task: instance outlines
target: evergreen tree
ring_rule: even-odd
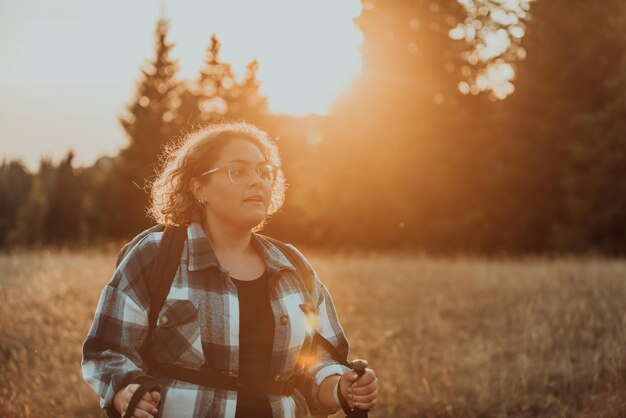
[[[213,34],[206,52],[204,64],[200,71],[198,79],[195,85],[181,97],[181,101],[184,105],[186,120],[198,120],[202,123],[225,120],[234,120],[243,119],[250,122],[263,124],[263,119],[267,111],[267,99],[260,94],[260,81],[256,78],[259,65],[257,60],[251,61],[246,67],[246,73],[242,81],[238,82],[230,63],[223,62],[220,58],[221,43],[217,36]],[[197,108],[192,105],[195,99]]]
[[[128,115],[121,117],[120,121],[130,140],[128,147],[122,151],[122,155],[130,164],[140,166],[144,174],[151,169],[150,164],[154,163],[161,147],[171,139],[172,132],[169,123],[173,118],[173,110],[172,101],[178,84],[176,80],[177,62],[171,59],[170,55],[173,44],[168,43],[167,38],[169,24],[166,19],[160,18],[157,23],[155,34],[155,57],[148,67],[141,70],[142,79],[138,84],[137,92],[133,101],[128,107]]]
[[[28,194],[27,202],[18,210],[15,224],[8,234],[7,241],[9,245],[32,246],[37,246],[45,244],[45,226],[49,205],[49,200],[56,182],[57,171],[50,158],[44,157],[40,161],[39,167],[36,176],[34,176],[32,186]]]
[[[6,246],[9,231],[15,228],[16,219],[20,208],[26,205],[33,182],[33,176],[19,160],[9,161],[3,160],[0,166],[0,248]]]
[[[228,118],[230,115],[230,103],[234,101],[234,92],[237,83],[230,64],[221,61],[219,56],[221,43],[215,34],[213,34],[205,55],[204,66],[201,68],[197,85],[198,103],[202,120],[206,122]]]
[[[262,124],[263,117],[267,114],[268,108],[268,103],[267,98],[260,93],[260,82],[257,77],[259,65],[258,60],[252,60],[246,67],[246,73],[242,82],[234,86],[229,105],[229,114],[232,119],[243,119],[252,123]]]
[[[502,249],[517,253],[575,249],[570,245],[576,240],[580,251],[591,243],[582,237],[579,230],[586,222],[580,217],[574,222],[566,221],[571,203],[571,191],[582,186],[590,173],[570,165],[569,149],[581,139],[582,128],[574,126],[579,114],[585,114],[602,102],[606,92],[601,86],[611,71],[610,52],[624,48],[605,38],[603,32],[592,29],[606,26],[608,17],[616,13],[610,2],[600,8],[588,2],[568,2],[559,0],[550,2],[533,2],[522,45],[528,57],[516,64],[515,92],[505,100],[489,106],[488,115],[474,107],[472,118],[464,122],[463,139],[472,145],[475,163],[473,170],[467,170],[467,184],[476,183],[472,188],[482,211],[475,214],[484,220],[483,225],[469,226],[467,237],[479,237],[484,250],[494,251]],[[592,129],[599,136],[603,136],[606,126],[595,122]],[[581,152],[589,167],[596,163],[591,153]],[[599,176],[593,189],[597,191],[601,181]],[[612,148],[612,152],[619,152],[619,148]],[[589,33],[582,38],[579,33]],[[589,134],[583,141],[588,142]]]
[[[128,191],[122,172],[126,166],[122,164],[121,157],[101,157],[90,167],[84,169],[82,175],[85,192],[82,206],[85,229],[84,234],[96,240],[103,240],[119,238],[127,235],[129,231],[122,228],[127,227],[128,210],[119,203],[124,201],[124,193]]]
[[[57,165],[54,185],[51,191],[47,197],[48,205],[44,222],[45,243],[50,244],[60,244],[74,246],[79,245],[81,237],[82,203],[82,188],[80,182],[80,175],[72,167],[74,155],[73,151],[69,151],[65,158]]]
[[[584,89],[576,89],[576,94],[586,98],[571,118],[571,134],[564,143],[563,177],[561,181],[565,196],[564,215],[554,233],[553,238],[557,247],[575,251],[582,251],[590,248],[607,254],[626,255],[626,160],[626,3],[616,0],[609,0],[594,14],[585,14],[585,20],[592,20],[590,24],[605,22],[603,30],[594,31],[593,43],[582,42],[577,45],[578,57],[584,57],[582,61],[586,66]]]
[[[116,195],[122,200],[116,201],[117,207],[112,209],[124,214],[118,225],[111,225],[112,230],[129,234],[149,224],[145,214],[149,199],[145,186],[155,171],[161,147],[166,144],[179,133],[179,128],[174,121],[177,110],[174,104],[180,104],[176,97],[179,86],[176,79],[177,62],[169,57],[173,46],[167,40],[169,24],[165,18],[160,18],[157,23],[155,34],[155,57],[147,69],[142,69],[142,79],[139,83],[134,100],[128,107],[128,115],[119,118],[130,140],[129,145],[121,151],[121,168],[113,173],[112,185],[118,189]]]
[[[199,98],[195,84],[195,81],[190,81],[186,80],[180,83],[176,98],[176,101],[178,105],[173,122],[176,130],[180,135],[195,131],[198,127],[202,126],[203,122],[199,105]]]

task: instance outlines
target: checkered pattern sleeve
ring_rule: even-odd
[[[343,375],[349,368],[332,359],[329,353],[322,346],[317,346],[315,354],[316,361],[309,365],[304,369],[302,390],[312,415],[330,415],[335,414],[341,410],[341,406],[333,407],[325,407],[319,401],[319,390],[323,380],[332,375]],[[347,360],[349,352],[349,344],[338,318],[331,295],[326,287],[319,279],[313,268],[299,252],[298,253],[305,261],[305,266],[314,277],[315,285],[314,297],[316,301],[318,332],[332,344]]]
[[[120,417],[112,405],[114,395],[126,386],[137,376],[144,373],[144,364],[139,351],[148,334],[148,320],[149,296],[145,286],[144,275],[148,274],[150,266],[154,260],[158,246],[156,234],[152,234],[131,250],[118,266],[111,279],[105,286],[100,296],[92,324],[83,345],[82,370],[84,380],[100,397],[100,405],[110,417]]]

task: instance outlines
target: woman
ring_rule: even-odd
[[[257,233],[284,202],[285,182],[276,145],[260,130],[248,124],[237,123],[213,126],[196,133],[181,144],[168,149],[161,173],[153,185],[151,215],[162,225],[187,225],[187,237],[170,291],[159,314],[158,323],[147,342],[149,302],[144,276],[153,262],[163,232],[152,232],[127,254],[102,292],[93,323],[84,344],[82,365],[84,379],[101,397],[100,403],[110,417],[124,415],[138,384],[130,383],[137,375],[150,374],[158,379],[161,390],[146,393],[131,414],[135,417],[303,417],[312,414],[335,414],[340,410],[339,399],[342,395],[352,408],[371,409],[377,401],[378,380],[371,368],[355,383],[356,373],[318,350],[311,358],[300,358],[303,346],[311,343],[311,326],[347,357],[349,348],[328,291],[315,274],[315,325],[298,306],[306,302],[293,265],[277,247]],[[223,375],[280,381],[297,373],[299,377],[291,394],[253,393],[200,385],[154,373],[142,356],[147,345],[155,361],[189,369],[217,371]],[[309,268],[309,264],[294,247],[290,246]]]

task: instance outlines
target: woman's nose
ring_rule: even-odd
[[[258,174],[254,173],[249,177],[247,184],[249,185],[253,185],[260,184],[261,182],[259,177]]]
[[[252,173],[250,177],[249,183],[252,184],[263,183],[263,180],[258,171],[259,170],[252,170]]]

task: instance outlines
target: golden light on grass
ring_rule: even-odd
[[[411,416],[417,411],[430,416],[542,416],[619,417],[626,409],[626,343],[623,332],[626,327],[626,296],[626,261],[596,258],[494,260],[459,258],[435,258],[398,254],[371,253],[367,254],[307,254],[323,283],[328,287],[350,345],[350,360],[364,357],[380,379],[379,402],[370,417]],[[0,379],[0,416],[21,417],[102,416],[95,393],[83,382],[80,369],[81,349],[102,289],[112,273],[116,252],[30,252],[0,256]],[[316,357],[305,355],[299,363],[310,364]]]

